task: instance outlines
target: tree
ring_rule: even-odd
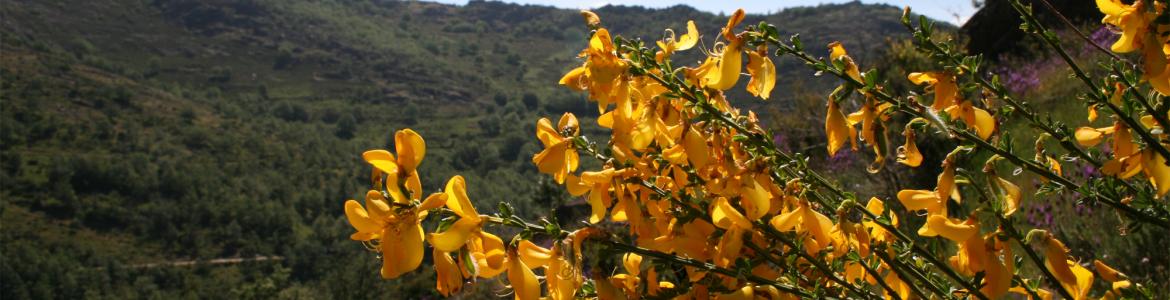
[[[335,133],[337,137],[348,140],[354,137],[355,132],[357,129],[357,122],[352,114],[347,114],[339,120],[336,126],[337,126]]]

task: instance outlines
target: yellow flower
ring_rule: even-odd
[[[743,244],[742,237],[743,233],[752,227],[751,222],[728,202],[727,198],[723,197],[719,197],[711,204],[710,213],[714,225],[727,230],[720,239],[716,248],[715,258],[715,264],[721,267],[725,267],[733,263],[740,253]]]
[[[862,224],[864,231],[872,232],[869,234],[872,243],[883,243],[893,239],[892,233],[887,231],[873,220],[863,219]],[[876,197],[872,197],[867,203],[865,209],[876,216],[882,216],[885,210],[884,202]],[[891,223],[894,227],[898,227],[898,223],[896,214],[890,214]]]
[[[875,161],[870,164],[866,169],[871,173],[875,173],[879,171],[883,165],[885,160],[886,138],[883,121],[888,120],[888,116],[884,115],[885,110],[893,106],[887,103],[877,105],[872,97],[867,97],[861,108],[857,111],[847,116],[848,123],[851,129],[851,135],[855,125],[861,124],[862,126],[860,137],[863,141],[871,146],[875,154]]]
[[[974,236],[978,235],[979,231],[979,226],[977,222],[974,218],[970,218],[965,222],[957,222],[940,214],[935,214],[928,216],[925,227],[927,230],[920,230],[918,235],[925,236],[941,236],[956,242],[963,242]]]
[[[571,70],[567,73],[559,80],[558,84],[565,86],[575,91],[583,91],[588,89],[588,79],[586,75],[586,68],[582,65]]]
[[[776,83],[776,68],[773,62],[767,55],[766,49],[760,49],[764,51],[748,51],[748,59],[747,70],[751,77],[746,90],[751,94],[765,100],[769,98],[770,94]]]
[[[1045,263],[1046,267],[1051,271],[1065,289],[1071,293],[1074,299],[1085,299],[1092,285],[1093,277],[1092,272],[1073,261],[1068,258],[1068,249],[1058,240],[1050,234],[1046,235]]]
[[[537,136],[546,148],[533,157],[533,161],[541,172],[552,175],[558,183],[563,184],[569,173],[578,169],[579,157],[573,146],[573,138],[579,131],[579,126],[576,117],[570,113],[566,113],[560,118],[557,129],[553,127],[549,119],[543,118],[537,122]],[[561,134],[567,132],[570,136],[565,136]]]
[[[503,242],[495,235],[482,231],[483,220],[467,197],[465,181],[462,176],[455,176],[448,181],[443,194],[444,205],[461,218],[444,231],[439,233],[430,233],[426,237],[433,247],[443,252],[455,252],[466,245],[475,263],[477,269],[471,270],[472,275],[487,278],[493,277],[504,271],[504,260],[505,254]]]
[[[1095,146],[1101,142],[1105,136],[1105,135],[1112,134],[1116,127],[1112,126],[1099,128],[1086,127],[1084,126],[1077,129],[1073,135],[1080,146],[1091,147]]]
[[[626,299],[625,294],[617,287],[604,277],[601,272],[594,272],[594,281],[593,279],[598,300],[609,300]]]
[[[586,200],[591,207],[592,211],[589,222],[594,223],[600,222],[606,214],[606,210],[612,203],[610,191],[613,181],[613,177],[619,173],[611,167],[600,171],[583,172],[580,177],[572,175],[568,175],[568,188],[571,195],[578,196],[589,194]]]
[[[471,235],[470,239],[466,244],[469,253],[474,262],[475,268],[471,274],[482,278],[493,278],[507,270],[505,248],[502,240],[497,236],[493,234],[485,232],[478,232],[480,233]]]
[[[1105,16],[1101,22],[1119,27],[1121,31],[1121,37],[1111,47],[1112,51],[1120,53],[1127,53],[1136,50],[1143,44],[1146,31],[1152,18],[1146,15],[1145,1],[1136,1],[1130,5],[1126,5],[1118,0],[1095,0],[1099,9]]]
[[[1147,37],[1143,45],[1143,53],[1142,70],[1143,68],[1142,80],[1148,81],[1153,88],[1163,95],[1170,95],[1170,66],[1167,62],[1170,58],[1170,44],[1167,44],[1164,39],[1160,40],[1154,32],[1150,32]]]
[[[384,174],[386,182],[385,187],[393,200],[397,203],[404,204],[420,199],[422,195],[422,189],[419,175],[416,170],[424,158],[426,150],[425,142],[419,134],[410,129],[404,129],[395,133],[395,147],[398,154],[398,158],[386,150],[370,150],[363,153],[363,158],[369,163]],[[411,195],[404,195],[399,185],[399,179],[405,179],[404,186]]]
[[[1170,191],[1170,166],[1166,166],[1166,159],[1159,153],[1151,149],[1146,149],[1142,151],[1142,165],[1141,169],[1150,182],[1153,187],[1155,187],[1157,197],[1161,197]]]
[[[604,28],[597,28],[590,40],[588,47],[581,52],[580,56],[586,58],[583,65],[568,72],[560,79],[559,83],[574,90],[589,90],[590,100],[598,102],[599,112],[604,112],[608,104],[624,98],[627,91],[623,90],[621,83],[626,82],[621,77],[626,73],[627,63],[617,55],[616,50],[609,32]],[[590,12],[584,11],[581,13],[589,20],[596,20],[596,15]],[[595,27],[600,24],[593,23],[590,27]]]
[[[593,27],[600,26],[600,19],[598,15],[590,11],[586,10],[583,10],[579,12],[583,18],[588,26]]]
[[[675,31],[668,29],[666,32],[667,36],[662,40],[657,41],[657,44],[661,50],[656,57],[660,61],[671,56],[676,51],[680,51],[687,50],[696,45],[700,38],[699,33],[693,20],[689,20],[687,23],[687,33],[676,39]]]
[[[715,60],[713,70],[708,71],[705,77],[706,87],[718,90],[725,90],[729,89],[735,85],[739,78],[742,66],[742,40],[738,39],[731,41],[714,54],[719,58]]]
[[[675,286],[672,282],[664,281],[660,281],[658,277],[657,271],[653,268],[649,268],[647,271],[646,282],[647,280],[647,294],[650,296],[657,296],[665,290],[673,289]]]
[[[448,253],[443,252],[436,248],[433,251],[432,256],[434,259],[434,268],[437,274],[436,285],[436,290],[445,297],[449,297],[451,294],[456,293],[462,288],[463,280],[462,272],[459,267]]]
[[[1003,201],[1003,212],[1005,216],[1009,216],[1015,212],[1020,206],[1020,202],[1022,198],[1022,195],[1019,187],[1013,183],[997,176],[991,175],[994,177],[996,185],[1000,191],[1000,195]]]
[[[378,149],[380,150],[371,150],[367,151],[362,154],[363,158],[374,167],[374,174],[375,188],[384,186],[387,192],[395,203],[405,204],[410,201],[402,192],[400,184],[401,169],[393,155],[389,151]]]
[[[559,245],[550,250],[539,246],[527,240],[521,240],[518,244],[517,253],[522,262],[528,267],[533,268],[544,267],[545,271],[546,282],[549,298],[555,300],[572,299],[582,283],[580,277],[573,264],[569,263],[563,256]]]
[[[839,61],[844,64],[846,74],[851,78],[859,82],[863,82],[859,72],[859,68],[848,54],[843,46],[840,42],[836,41],[829,44],[830,52],[830,61]]]
[[[923,158],[923,156],[916,145],[915,138],[915,131],[907,125],[904,132],[904,136],[906,140],[904,145],[897,148],[897,162],[898,162],[911,167],[917,167],[921,165]]]
[[[996,124],[995,120],[987,111],[972,105],[971,101],[962,101],[962,103],[948,107],[945,110],[952,118],[961,120],[969,127],[974,129],[979,137],[985,140],[989,138],[996,128]]]
[[[1101,277],[1104,280],[1111,283],[1111,290],[1106,293],[1102,299],[1121,299],[1121,294],[1120,289],[1129,288],[1132,284],[1127,279],[1126,275],[1112,268],[1098,260],[1094,260],[1094,267],[1096,271]]]
[[[640,266],[642,262],[642,256],[634,253],[627,253],[623,256],[622,263],[623,267],[627,273],[617,274],[609,278],[610,283],[624,291],[626,295],[638,295],[639,293],[638,287],[640,284]]]
[[[826,114],[825,131],[828,138],[828,151],[830,156],[834,156],[841,147],[852,140],[851,137],[855,136],[854,129],[848,125],[847,120],[835,101],[830,97]]]
[[[889,290],[884,292],[885,298],[890,299],[894,298],[899,299],[910,299],[911,291],[911,287],[900,278],[895,271],[886,273],[888,274],[882,279],[890,286],[894,293],[892,295]]]
[[[943,171],[938,177],[937,184],[935,190],[902,190],[897,193],[897,197],[906,209],[911,211],[926,210],[928,217],[928,222],[918,229],[918,234],[924,236],[934,236],[939,234],[939,230],[947,230],[949,235],[953,233],[958,234],[967,234],[961,230],[968,230],[967,225],[957,224],[947,219],[946,200],[951,199],[960,200],[959,193],[955,186],[955,169],[953,156],[948,156],[943,163]],[[933,227],[929,219],[937,215],[943,219],[935,219]],[[976,225],[975,230],[979,230]],[[960,230],[954,232],[950,230]]]
[[[907,78],[916,85],[927,84],[933,89],[934,96],[934,100],[931,106],[934,110],[939,111],[951,106],[955,103],[958,96],[958,89],[954,75],[947,72],[915,72],[909,74]]]
[[[351,235],[351,239],[361,241],[366,241],[375,239],[379,239],[383,231],[389,224],[392,219],[393,213],[380,192],[373,190],[367,192],[366,201],[366,207],[363,208],[361,204],[354,200],[346,200],[345,207],[347,218],[351,224],[357,231]]]
[[[816,244],[806,244],[806,249],[811,253],[815,253],[828,246],[832,239],[830,235],[833,225],[832,221],[826,216],[810,208],[807,201],[801,200],[796,209],[773,217],[769,222],[771,226],[778,231],[786,231],[809,232],[816,241]]]
[[[744,40],[736,36],[732,29],[739,24],[744,19],[744,11],[739,9],[731,15],[726,25],[722,29],[721,34],[727,42],[723,47],[717,48],[713,56],[708,58],[708,60],[703,64],[707,66],[704,79],[706,87],[722,91],[732,88],[739,78],[742,66],[742,55]]]
[[[1099,260],[1094,260],[1094,266],[1098,274],[1100,274],[1102,279],[1109,282],[1114,282],[1121,281],[1127,279],[1126,275],[1120,272],[1105,264]]]
[[[405,186],[410,193],[409,198],[416,200],[421,198],[422,193],[423,193],[419,176],[416,170],[418,166],[425,157],[426,148],[424,139],[417,133],[410,129],[404,129],[395,133],[395,148],[398,155],[398,164],[406,180]]]
[[[413,173],[425,157],[426,148],[424,139],[417,133],[410,129],[404,129],[395,133],[395,148],[398,155],[398,164],[405,173]]]
[[[740,189],[742,197],[740,202],[746,213],[746,217],[751,220],[757,220],[766,214],[771,210],[772,196],[766,185],[771,185],[770,179],[764,179],[769,175],[763,174],[759,174],[755,176],[747,176],[742,188]],[[767,180],[769,181],[761,184],[761,180]]]
[[[1003,260],[999,259],[997,254],[990,252],[985,270],[984,284],[980,291],[985,295],[992,299],[999,299],[1008,293],[1011,287],[1014,267],[1014,258],[1009,247],[1005,247],[1004,252]]]
[[[358,231],[351,238],[364,241],[379,239],[378,247],[383,257],[382,277],[388,279],[394,278],[418,268],[423,258],[423,230],[421,226],[421,220],[426,216],[427,210],[439,207],[444,197],[439,195],[433,195],[417,207],[395,210],[390,208],[380,192],[372,190],[367,193],[367,204],[364,209],[356,200],[348,200],[345,204],[347,218],[353,227]]]
[[[1101,171],[1103,174],[1118,177],[1116,178],[1126,179],[1138,174],[1142,169],[1143,164],[1142,160],[1145,155],[1141,155],[1142,151],[1133,140],[1132,132],[1128,126],[1121,122],[1115,121],[1113,130],[1112,145],[1113,158],[1103,164]]]
[[[740,8],[731,15],[728,20],[725,26],[722,28],[721,33],[726,40],[731,41],[738,39],[733,32],[733,28],[743,21],[745,14],[744,10]]]
[[[432,233],[427,236],[428,240],[435,248],[445,252],[453,252],[464,246],[468,241],[469,236],[479,233],[483,222],[481,217],[471,203],[466,192],[466,184],[463,177],[457,175],[450,179],[447,184],[444,192],[446,199],[445,206],[461,218],[450,227],[441,233]]]
[[[707,139],[697,130],[696,126],[692,125],[687,129],[683,138],[683,146],[687,154],[687,158],[696,170],[702,170],[709,164],[710,154],[710,148],[707,143]]]
[[[968,239],[958,242],[958,252],[947,260],[956,270],[965,275],[972,276],[979,272],[984,271],[988,264],[989,253],[984,239],[978,235],[971,235]]]
[[[541,297],[541,289],[537,277],[518,255],[516,249],[508,250],[507,263],[507,277],[514,293],[515,299],[520,300],[535,300]]]

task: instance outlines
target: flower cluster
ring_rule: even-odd
[[[1020,231],[1017,212],[1026,198],[1018,185],[996,171],[1000,164],[1010,164],[1040,176],[1049,185],[1092,195],[1138,221],[1164,227],[1167,219],[1146,214],[1113,197],[1122,185],[1155,200],[1170,190],[1170,170],[1156,143],[1137,144],[1131,130],[1165,140],[1160,120],[1147,114],[1137,126],[1119,120],[1112,128],[1084,128],[1065,135],[1006,94],[1003,84],[979,76],[977,63],[930,39],[930,24],[913,27],[906,12],[903,23],[915,33],[920,48],[939,60],[939,69],[907,74],[906,78],[934,96],[930,104],[888,94],[869,71],[863,71],[840,42],[827,45],[827,59],[807,54],[797,37],[783,43],[772,25],[741,26],[745,14],[740,10],[731,15],[698,65],[677,67],[671,56],[696,47],[702,36],[692,20],[683,36],[670,31],[651,48],[639,41],[612,36],[596,13],[582,12],[592,34],[579,56],[584,62],[560,78],[560,85],[585,93],[598,107],[597,125],[610,131],[609,140],[602,145],[582,135],[578,118],[567,112],[556,121],[540,118],[535,133],[544,148],[531,159],[541,173],[549,175],[571,195],[585,198],[591,210],[587,223],[572,232],[553,222],[531,224],[503,209],[496,215],[480,215],[468,197],[464,178],[455,175],[441,192],[424,197],[416,169],[426,153],[422,137],[408,129],[395,133],[396,156],[385,150],[371,150],[362,155],[374,168],[372,187],[363,204],[347,200],[346,215],[357,232],[351,237],[382,253],[382,277],[394,278],[420,267],[426,243],[431,245],[438,292],[451,297],[469,280],[505,277],[516,299],[639,298],[793,299],[834,297],[907,299],[946,298],[999,299],[1013,292],[1031,298],[1088,298],[1097,277],[1110,285],[1103,296],[1116,299],[1141,287],[1097,259],[1090,268],[1082,265],[1054,235],[1042,230]],[[867,171],[880,173],[889,154],[887,132],[902,119],[904,142],[895,152],[897,163],[913,168],[928,163],[916,144],[916,135],[938,133],[960,144],[940,162],[942,171],[933,187],[901,190],[895,198],[905,211],[887,207],[887,201],[875,196],[864,201],[811,168],[801,156],[781,150],[776,137],[761,126],[755,113],[734,108],[724,92],[742,85],[753,96],[768,100],[777,82],[773,56],[792,55],[819,72],[839,78],[843,83],[827,97],[825,123],[828,154],[864,143],[875,155]],[[1115,185],[1081,185],[1062,175],[1062,165],[1038,140],[1035,160],[1015,154],[1000,127],[1006,113],[985,98],[997,95],[1051,137],[1066,138],[1060,145],[1095,162],[1080,146],[1093,146],[1111,135],[1113,159],[1095,166]],[[1163,13],[1162,2],[1129,5],[1099,0],[1107,21],[1126,32],[1113,50],[1159,48],[1158,57],[1145,56],[1142,78],[1155,93],[1165,94],[1156,81],[1165,79],[1165,37],[1156,16]],[[508,242],[483,229],[489,224],[518,228],[521,232]],[[619,259],[583,256],[585,246],[624,253]],[[443,217],[433,233],[425,233],[420,222],[431,214]],[[1133,101],[1137,92],[1120,88],[1111,90],[1118,102]],[[600,168],[579,171],[581,157],[598,160]],[[1149,189],[1125,180],[1141,172],[1150,181]],[[937,240],[945,253],[924,249],[921,240]],[[531,238],[538,234],[553,242],[546,248]],[[1037,270],[1021,273],[1021,261],[1030,261]],[[983,163],[982,173],[963,166]],[[751,79],[739,86],[744,68]],[[922,224],[910,232],[901,223]],[[607,261],[621,267],[601,268]],[[846,116],[845,106],[858,108]]]

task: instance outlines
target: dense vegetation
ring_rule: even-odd
[[[462,7],[416,2],[376,1],[8,1],[0,2],[0,76],[0,298],[166,297],[233,298],[311,297],[368,298],[431,293],[431,275],[389,282],[377,280],[377,264],[360,246],[344,241],[351,231],[342,214],[342,200],[358,197],[370,174],[359,169],[361,150],[392,146],[391,132],[408,126],[426,135],[429,153],[423,185],[432,189],[457,172],[468,178],[474,202],[487,204],[509,201],[525,216],[557,209],[567,213],[580,204],[540,179],[530,159],[540,148],[532,135],[537,117],[571,111],[588,123],[597,113],[582,97],[554,86],[583,45],[585,33],[575,11],[477,1]],[[782,35],[801,32],[809,46],[841,40],[863,61],[872,60],[889,37],[905,36],[895,7],[852,4],[786,10],[770,16],[747,16],[747,25],[764,19],[779,26]],[[726,18],[681,6],[658,10],[624,7],[601,7],[611,30],[655,40],[664,28],[683,28],[683,20],[694,19],[703,33],[714,33]],[[779,87],[822,94],[829,83],[813,80],[795,61],[779,60]],[[157,263],[255,256],[279,257],[275,260],[170,268]],[[798,93],[777,93],[764,110],[794,111]]]

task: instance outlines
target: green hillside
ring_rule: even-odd
[[[363,195],[369,171],[359,154],[366,149],[392,147],[392,132],[409,126],[426,137],[429,152],[421,168],[424,188],[434,192],[453,174],[467,176],[471,197],[485,208],[506,200],[526,215],[545,214],[572,202],[537,173],[529,158],[539,149],[534,136],[536,118],[572,111],[589,123],[597,112],[580,96],[556,85],[556,80],[574,64],[588,32],[576,11],[478,1],[462,6],[390,1],[219,1],[159,0],[33,1],[0,1],[0,234],[0,298],[374,298],[432,294],[433,276],[423,275],[388,282],[379,280],[374,256],[346,238],[352,231],[343,216],[342,201]],[[905,38],[897,8],[855,3],[786,10],[770,16],[748,16],[746,25],[763,20],[776,24],[785,35],[800,32],[810,50],[840,39],[865,64],[891,39]],[[663,28],[683,28],[683,20],[694,19],[708,42],[727,18],[679,6],[657,10],[632,7],[606,7],[596,10],[609,29],[653,41],[661,37]],[[788,87],[821,92],[829,82],[807,81],[811,74],[794,61],[779,60],[780,84],[769,103],[749,99],[739,87],[732,99],[765,111],[789,109],[795,96]],[[170,266],[170,262],[275,256],[277,260]],[[494,286],[482,284],[483,295],[490,295]]]

